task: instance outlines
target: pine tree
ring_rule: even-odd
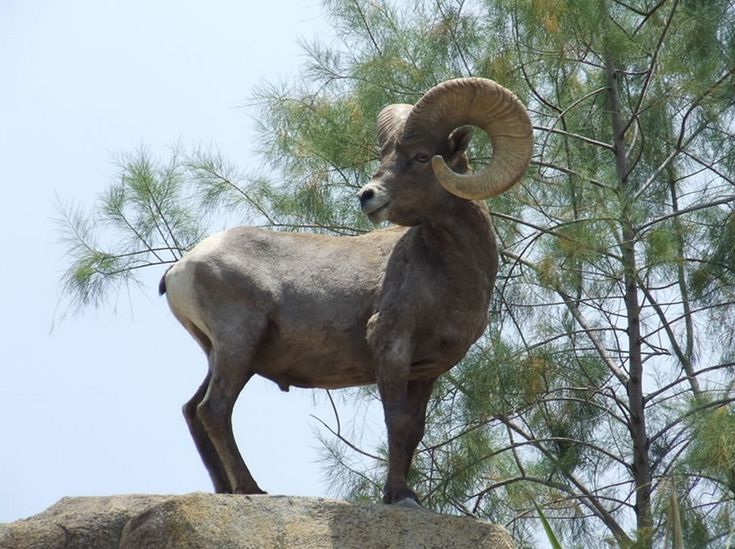
[[[218,209],[276,229],[352,234],[370,229],[355,207],[354,194],[368,179],[378,160],[373,130],[376,113],[387,103],[416,101],[426,89],[445,79],[462,76],[486,76],[513,90],[529,106],[537,142],[531,169],[522,184],[492,202],[503,262],[488,331],[466,358],[439,382],[430,408],[428,428],[411,475],[428,508],[477,516],[507,524],[521,544],[531,544],[539,508],[568,546],[648,547],[677,540],[687,547],[722,546],[735,529],[735,347],[735,138],[735,3],[723,0],[432,0],[407,4],[382,0],[330,0],[324,3],[340,42],[304,44],[310,59],[297,84],[260,89],[260,138],[273,175],[270,179],[243,179],[221,158],[201,152],[157,168],[145,154],[127,160],[120,183],[113,185],[96,212],[112,226],[113,249],[101,252],[82,216],[69,214],[67,226],[76,255],[67,277],[68,289],[83,303],[94,302],[141,266],[174,260],[204,233],[208,213]],[[381,448],[360,459],[342,437],[328,440],[329,459],[349,498],[374,497],[382,474]],[[478,135],[472,153],[475,167],[487,161],[487,143]]]

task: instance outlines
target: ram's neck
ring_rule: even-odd
[[[436,219],[425,220],[420,227],[425,244],[433,255],[441,259],[448,270],[455,268],[460,271],[475,270],[480,273],[489,271],[493,273],[497,270],[498,256],[494,231],[488,210],[484,202],[471,202],[463,200],[455,200],[451,206],[451,211]]]

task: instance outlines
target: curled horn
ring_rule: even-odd
[[[398,133],[404,126],[405,122],[415,105],[408,104],[392,104],[383,108],[378,115],[377,128],[379,147],[382,149],[389,140],[398,137]]]
[[[480,78],[463,78],[444,82],[432,88],[418,101],[409,114],[400,142],[406,143],[431,136],[436,139],[445,139],[456,128],[466,125],[478,126],[489,135],[493,149],[491,161],[483,170],[477,173],[460,174],[452,171],[441,156],[437,155],[432,158],[432,168],[438,180],[447,191],[463,198],[477,200],[499,195],[515,184],[522,176],[529,164],[532,152],[533,139],[531,122],[524,106],[512,92],[491,80]]]

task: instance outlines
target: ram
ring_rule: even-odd
[[[208,371],[202,385],[182,408],[192,436],[217,492],[252,494],[263,493],[250,473],[236,445],[231,419],[236,398],[255,373],[275,382],[283,391],[293,387],[330,389],[377,383],[383,406],[389,445],[389,462],[383,502],[414,505],[419,500],[406,481],[415,450],[424,434],[426,408],[436,378],[459,362],[484,330],[498,266],[496,239],[484,199],[504,192],[521,178],[531,158],[533,129],[524,107],[510,91],[487,79],[468,78],[447,81],[430,89],[415,105],[396,104],[385,107],[378,116],[380,163],[373,177],[358,193],[361,209],[375,223],[386,220],[396,225],[349,238],[240,228],[230,229],[203,240],[164,275],[160,285],[174,315],[202,347],[208,358]],[[466,152],[474,125],[488,133],[493,147],[492,160],[480,173],[470,173]]]

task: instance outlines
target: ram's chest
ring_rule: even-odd
[[[424,279],[423,284],[414,286],[414,291],[402,295],[397,293],[382,301],[377,312],[370,320],[367,331],[369,345],[377,355],[394,355],[397,341],[404,341],[405,356],[401,359],[411,361],[412,377],[438,376],[461,360],[475,341],[481,336],[487,324],[488,307],[491,288],[488,284],[472,288],[449,285],[445,279],[442,284],[435,285]]]
[[[487,306],[484,296],[475,296],[474,302],[461,300],[446,303],[432,311],[427,311],[417,319],[415,334],[415,354],[419,357],[424,354],[438,354],[450,361],[456,362],[464,356],[471,345],[480,337],[487,325]]]

